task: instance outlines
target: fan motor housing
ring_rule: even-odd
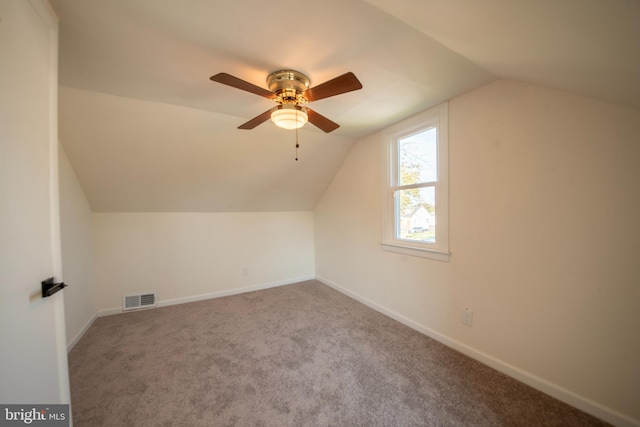
[[[289,101],[298,101],[302,93],[309,89],[310,82],[307,76],[300,72],[293,70],[279,70],[270,74],[267,79],[267,83],[270,91],[281,97],[284,102]]]

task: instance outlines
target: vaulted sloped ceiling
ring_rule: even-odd
[[[478,0],[367,0],[447,47],[497,76],[550,87],[638,109],[640,105],[640,1],[634,0]]]
[[[313,209],[355,140],[435,104],[503,77],[544,85],[640,109],[640,3],[636,0],[334,0],[285,3],[260,0],[213,1],[191,0],[50,0],[60,17],[60,139],[94,211],[269,211]],[[328,135],[308,124],[298,132],[300,161],[295,162],[295,132],[282,130],[267,122],[250,131],[235,128],[274,105],[263,98],[209,81],[209,76],[224,71],[265,88],[269,72],[290,67],[309,75],[312,87],[350,70],[362,81],[364,89],[313,103],[313,108],[342,126]]]

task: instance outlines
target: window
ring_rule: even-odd
[[[393,126],[384,133],[384,156],[385,179],[383,187],[383,231],[382,248],[386,250],[445,261],[449,260],[448,240],[448,104],[444,103]]]

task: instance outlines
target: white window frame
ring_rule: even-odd
[[[448,222],[448,102],[441,104],[391,126],[382,132],[383,138],[383,146],[382,225],[382,249],[402,254],[427,258],[442,261],[448,261],[450,256],[449,249]],[[437,180],[435,184],[436,212],[436,243],[431,243],[396,238],[397,222],[394,197],[395,191],[403,187],[397,184],[398,174],[398,140],[429,129],[434,127],[437,129]]]

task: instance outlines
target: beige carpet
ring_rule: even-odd
[[[99,318],[69,354],[74,426],[84,426],[591,426],[606,424],[537,391],[438,343],[316,281],[302,283],[218,299]]]

